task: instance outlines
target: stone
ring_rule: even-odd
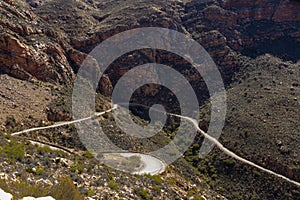
[[[21,199],[23,200],[55,200],[53,197],[49,196],[45,197],[41,197],[37,198],[31,197],[25,197]]]
[[[12,194],[8,193],[4,191],[0,188],[0,199],[3,200],[12,200],[13,198]]]
[[[0,6],[4,13],[0,15],[5,17],[0,17],[0,24],[5,24],[5,28],[0,34],[0,49],[2,53],[0,55],[0,70],[12,76],[20,79],[27,80],[34,78],[47,82],[71,84],[71,81],[75,78],[74,73],[70,65],[66,56],[67,54],[63,47],[64,41],[60,41],[51,34],[53,32],[49,26],[46,27],[50,30],[43,32],[44,26],[42,24],[41,19],[34,14],[30,8],[23,4],[23,9],[17,9],[8,1],[5,2],[1,1]],[[35,38],[35,41],[31,41],[31,38]],[[14,10],[14,12],[9,12],[10,10]]]

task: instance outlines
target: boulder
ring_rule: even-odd
[[[3,200],[12,200],[13,198],[12,194],[8,193],[7,193],[0,188],[0,199]]]
[[[53,197],[49,196],[45,197],[41,197],[37,198],[31,197],[25,197],[21,199],[23,200],[55,200]]]

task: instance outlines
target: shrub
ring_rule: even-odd
[[[88,197],[89,196],[90,197],[94,195],[94,191],[92,189],[88,189],[86,193]]]
[[[156,184],[162,184],[163,181],[160,175],[145,175],[148,177],[152,179],[155,183]]]
[[[76,188],[76,187],[70,177],[66,176],[67,177],[62,177],[58,180],[58,184],[54,186],[53,187],[50,192],[50,194],[53,198],[61,200],[83,200],[84,198],[84,197]]]
[[[223,162],[226,166],[233,167],[235,164],[234,160],[232,158],[228,158],[228,159],[223,160]]]
[[[5,125],[8,127],[13,128],[15,128],[17,125],[16,119],[12,116],[8,116],[6,119]]]
[[[146,189],[142,188],[140,189],[135,189],[135,193],[143,199],[148,200],[152,199],[151,198],[151,197]]]
[[[94,156],[91,152],[87,151],[83,153],[83,156],[90,159],[93,158],[94,158]]]
[[[22,180],[8,183],[8,182],[4,180],[0,180],[0,188],[4,189],[7,192],[11,193],[16,199],[20,199],[26,196],[40,197],[43,196],[51,196],[55,199],[64,200],[84,200],[84,196],[78,191],[70,178],[66,176],[67,177],[63,177],[59,178],[58,183],[57,185],[51,186],[43,184],[29,184],[26,180]]]
[[[153,186],[153,190],[159,195],[161,192],[161,191],[160,187],[156,186]]]
[[[72,125],[68,125],[67,128],[70,132],[75,132],[77,130],[75,125],[71,124]]]
[[[0,150],[0,154],[4,154],[5,157],[11,160],[22,160],[20,159],[24,158],[25,152],[25,146],[22,144],[13,140],[10,143],[5,146]]]
[[[15,199],[20,199],[25,196],[33,196],[38,197],[43,196],[47,196],[49,192],[50,188],[49,186],[33,184],[29,184],[27,181],[23,180],[8,183],[6,180],[0,180],[0,188],[1,188],[7,192],[12,194],[13,195]]]
[[[108,184],[108,187],[114,190],[117,190],[118,188],[118,183],[112,180],[110,180]]]
[[[36,170],[35,174],[38,175],[42,175],[44,172],[44,167],[38,167]]]
[[[74,162],[75,163],[71,166],[70,170],[71,172],[75,172],[82,173],[84,168],[84,164],[80,161],[78,161]]]
[[[107,113],[105,113],[101,116],[103,116],[103,118],[108,119],[109,118],[109,114]]]
[[[261,176],[261,172],[257,171],[258,170],[253,170],[254,175],[257,176]]]
[[[204,198],[196,194],[194,196],[193,194],[193,199],[196,200],[206,200]]]

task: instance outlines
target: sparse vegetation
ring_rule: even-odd
[[[294,76],[288,75],[288,70],[295,71],[299,71],[299,65],[295,64],[288,64],[280,60],[269,55],[265,55],[252,60],[241,58],[241,62],[245,62],[241,70],[236,76],[227,93],[228,110],[224,130],[221,136],[220,141],[228,148],[237,154],[242,156],[278,173],[287,175],[285,170],[281,170],[281,166],[288,166],[295,169],[297,161],[293,158],[282,153],[288,151],[287,149],[280,151],[280,146],[283,143],[287,144],[297,153],[296,142],[287,141],[286,135],[298,142],[299,138],[296,133],[300,131],[296,121],[292,120],[296,114],[295,105],[292,101],[294,94],[287,89],[292,85],[292,80],[298,79]],[[235,199],[270,199],[274,192],[271,188],[276,188],[276,192],[282,196],[287,196],[287,191],[291,191],[292,186],[281,186],[273,177],[247,166],[242,165],[232,158],[225,156],[216,149],[212,152],[205,159],[201,160],[194,156],[198,154],[197,146],[193,146],[186,154],[186,159],[202,173],[206,175],[210,179],[209,184],[215,191],[222,187],[219,192],[228,197]],[[268,184],[268,192],[262,189]],[[250,188],[256,188],[255,193],[252,193]],[[209,113],[210,108],[208,105],[205,112]],[[282,65],[290,66],[286,68],[281,68]],[[289,123],[291,126],[286,127],[285,123]],[[200,145],[203,140],[199,140]]]
[[[118,183],[113,180],[110,180],[108,183],[108,187],[114,190],[117,190],[118,188]]]
[[[95,158],[94,157],[94,156],[91,152],[87,151],[85,152],[84,152],[83,156],[89,159]]]
[[[12,163],[17,160],[20,160],[24,158],[26,146],[22,143],[15,141],[17,140],[11,139],[11,141],[3,146],[0,147],[0,153],[1,157],[5,158],[11,163]]]
[[[15,128],[17,125],[16,119],[12,116],[8,116],[6,119],[5,125],[10,128]]]
[[[66,200],[71,200],[69,199],[76,200],[83,200],[84,198],[84,196],[78,192],[75,186],[70,178],[66,176],[67,177],[61,177],[58,182],[58,184],[52,187],[50,191],[50,195],[54,197],[55,199]]]
[[[151,178],[154,182],[154,183],[159,185],[163,183],[163,181],[160,175],[147,175],[147,177]]]
[[[151,197],[146,189],[142,188],[137,188],[136,190],[135,188],[135,193],[140,197],[145,200],[150,200],[151,198]]]
[[[83,172],[84,167],[84,163],[80,160],[78,158],[78,161],[77,159],[71,167],[70,170],[71,172],[75,172],[79,173],[79,174]]]
[[[84,199],[83,195],[78,192],[75,186],[72,181],[69,177],[60,177],[57,185],[51,186],[43,184],[31,184],[29,183],[25,180],[21,180],[18,182],[9,182],[9,183],[5,181],[0,179],[0,188],[1,188],[8,192],[12,194],[15,198],[20,199],[23,197],[28,196],[40,197],[49,195],[56,199],[65,200],[82,200]]]

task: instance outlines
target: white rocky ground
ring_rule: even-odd
[[[0,199],[3,200],[12,200],[13,196],[9,193],[7,193],[0,188]]]
[[[9,193],[6,192],[0,188],[0,200],[13,200],[13,195]],[[30,197],[23,197],[22,200],[55,200],[54,198],[50,196],[42,197],[34,198],[36,197],[32,197],[28,196]],[[92,198],[88,197],[87,200],[95,200]]]
[[[6,192],[0,188],[0,200],[11,200],[13,199],[13,195],[11,194]],[[31,197],[25,197],[21,199],[23,200],[56,200],[53,197],[49,196],[45,197],[41,197],[37,198]]]

